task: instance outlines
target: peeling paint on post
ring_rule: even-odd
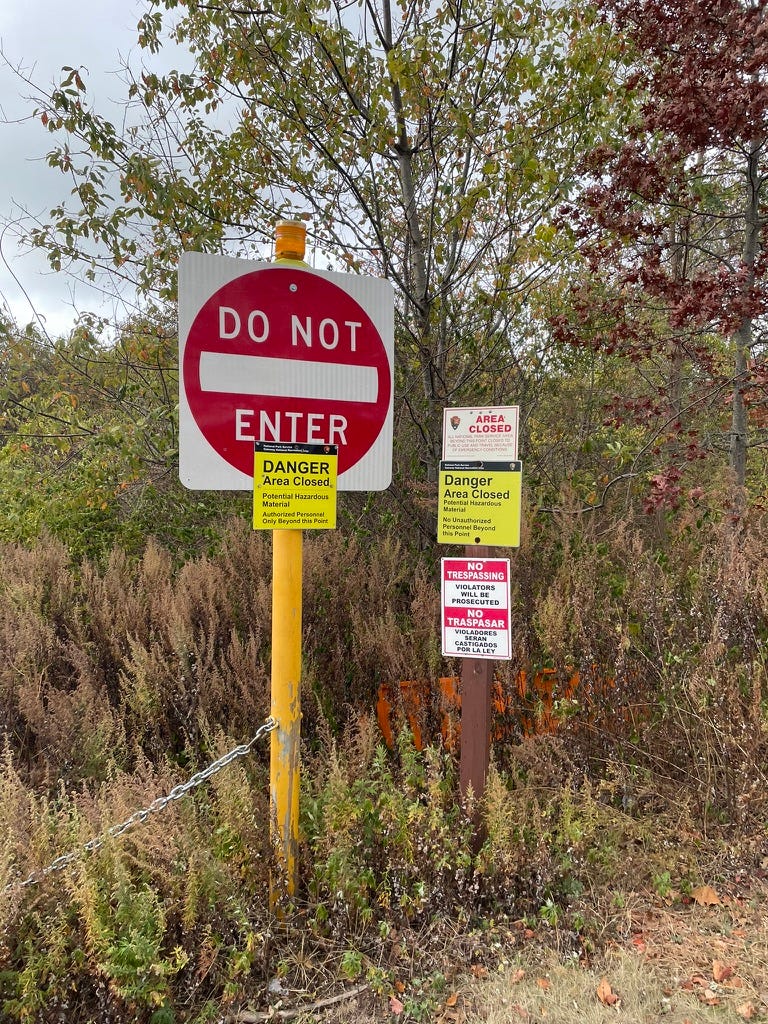
[[[277,864],[271,880],[270,905],[274,911],[296,894],[298,878],[301,702],[300,693],[302,643],[302,598],[303,540],[302,530],[272,530],[272,617],[271,714],[278,726],[271,734],[270,763],[270,828],[272,844]],[[276,229],[276,257],[278,263],[293,262],[304,267],[306,227],[298,222],[281,222]]]
[[[296,892],[298,873],[300,746],[300,729],[301,717],[300,694],[302,611],[302,531],[298,530],[273,530],[271,714],[278,726],[271,734],[270,765],[270,817],[272,841],[277,861],[277,870],[272,880],[271,905],[275,910],[284,899],[292,897]]]

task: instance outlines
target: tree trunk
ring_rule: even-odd
[[[748,420],[744,394],[752,342],[753,316],[748,310],[744,315],[732,338],[734,361],[733,367],[734,375],[730,452],[730,465],[733,472],[735,486],[739,495],[737,499],[738,506],[742,506],[746,477],[748,442]],[[753,143],[748,155],[746,171],[746,201],[744,213],[744,235],[742,259],[746,273],[743,285],[743,294],[748,297],[755,284],[755,262],[760,248],[760,218],[759,211],[761,182],[759,165],[763,144],[762,140]]]
[[[677,341],[673,340],[670,345],[668,386],[670,411],[679,421],[682,415],[683,401],[683,375],[684,355],[682,347]],[[688,240],[688,230],[686,224],[681,225],[674,218],[669,228],[669,235],[671,250],[671,271],[673,280],[677,283],[684,281],[686,274],[686,260]]]

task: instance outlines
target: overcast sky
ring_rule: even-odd
[[[75,5],[56,0],[0,0],[0,41],[6,60],[15,66],[21,65],[31,78],[45,86],[58,79],[62,66],[86,67],[88,92],[94,95],[101,110],[107,100],[120,98],[124,89],[116,74],[123,59],[136,52],[136,25],[145,6],[140,0],[79,0]],[[53,137],[46,134],[39,121],[19,121],[29,113],[31,105],[22,98],[28,89],[4,64],[0,66],[0,158],[0,223],[18,217],[22,207],[43,216],[67,195],[68,187],[65,177],[47,166],[44,155],[53,147]],[[92,307],[98,300],[85,285],[63,274],[51,273],[42,255],[22,258],[7,229],[2,240],[2,257],[8,262],[32,301],[37,312],[46,318],[47,331],[54,334],[72,325],[78,308]],[[25,324],[34,318],[33,309],[4,263],[0,262],[0,293],[19,323]]]

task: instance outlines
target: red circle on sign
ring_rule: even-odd
[[[338,475],[353,467],[373,446],[386,420],[391,398],[391,371],[384,343],[369,316],[350,294],[326,278],[302,269],[278,265],[242,275],[222,286],[205,302],[192,323],[184,350],[182,369],[185,393],[193,417],[206,440],[223,459],[248,476],[253,476],[253,441],[338,444]]]

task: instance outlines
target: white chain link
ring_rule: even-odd
[[[180,799],[189,792],[207,781],[214,775],[237,759],[248,755],[259,740],[265,735],[277,728],[277,722],[270,716],[262,725],[249,742],[239,745],[200,771],[191,776],[188,780],[175,786],[164,796],[158,798],[145,808],[135,812],[122,823],[112,826],[99,836],[88,841],[79,849],[59,856],[46,867],[33,873],[24,881],[12,883],[2,890],[3,895],[10,890],[27,888],[38,883],[51,873],[62,870],[85,855],[101,848],[107,839],[121,836],[135,825],[146,821],[149,816],[163,810],[172,802]]]

